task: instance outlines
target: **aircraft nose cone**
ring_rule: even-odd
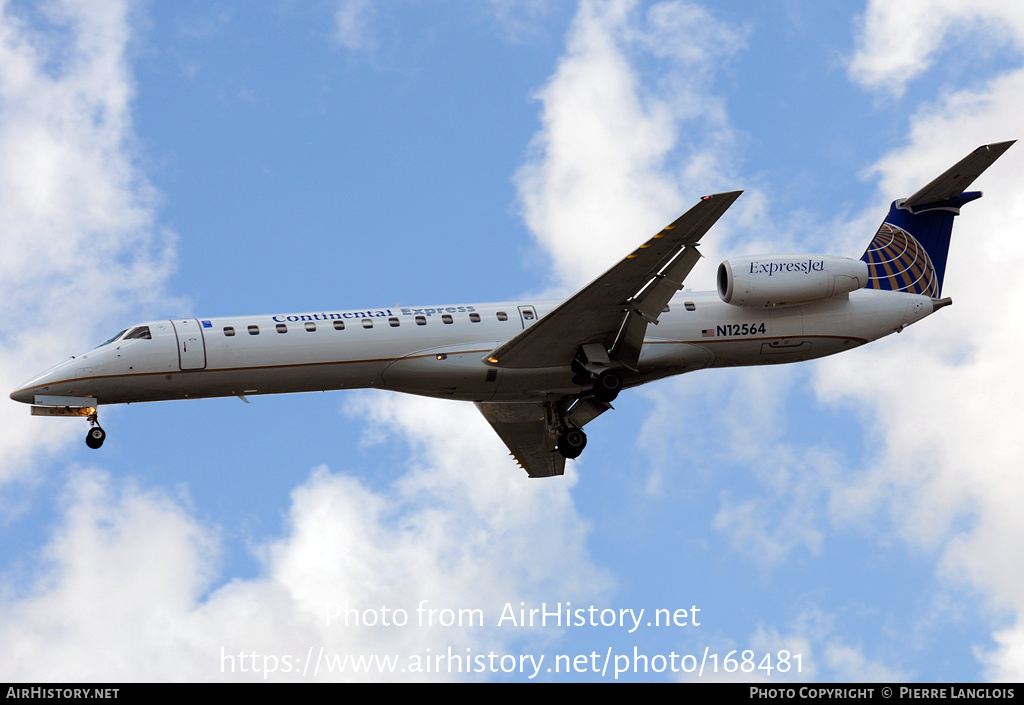
[[[58,384],[74,377],[69,366],[75,362],[73,358],[58,364],[41,373],[24,383],[9,394],[12,400],[28,404],[34,404],[36,393],[51,394],[49,385]]]
[[[15,401],[23,403],[30,404],[34,402],[34,394],[24,387],[20,387],[9,394],[10,398]]]

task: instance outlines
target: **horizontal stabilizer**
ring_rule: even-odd
[[[950,200],[958,197],[1016,141],[1013,140],[979,147],[966,157],[905,200],[902,205],[906,208],[917,209],[923,206]]]

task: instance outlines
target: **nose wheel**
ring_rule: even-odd
[[[92,449],[97,449],[101,447],[105,439],[106,435],[105,431],[99,426],[97,415],[94,414],[88,417],[91,427],[88,432],[86,438],[86,445]]]

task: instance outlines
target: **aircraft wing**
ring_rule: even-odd
[[[601,343],[614,359],[635,370],[647,325],[656,322],[668,302],[681,287],[684,279],[700,257],[695,245],[738,197],[742,190],[704,197],[692,208],[613,267],[559,306],[485,357],[487,363],[498,367],[525,368],[569,365],[583,345]]]
[[[557,450],[557,417],[553,402],[476,402],[478,408],[508,448],[518,464],[532,477],[547,477],[564,474],[565,459]],[[577,426],[581,427],[605,411],[612,408],[610,404],[587,397],[579,401],[568,413],[569,420]]]
[[[527,403],[478,403],[477,406],[505,444],[516,461],[532,477],[547,477],[564,474],[565,459],[556,449],[553,410],[549,402]]]

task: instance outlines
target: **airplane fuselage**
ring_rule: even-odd
[[[107,434],[98,424],[99,405],[178,399],[236,396],[372,388],[474,402],[520,466],[533,478],[563,475],[566,460],[578,458],[588,442],[584,426],[609,410],[622,389],[699,369],[797,362],[843,352],[905,328],[951,302],[940,297],[954,218],[982,193],[965,189],[1014,142],[983,145],[909,197],[894,202],[860,259],[814,254],[761,255],[731,258],[718,264],[716,292],[684,292],[684,281],[701,257],[697,244],[742,193],[736,190],[707,196],[565,301],[456,305],[154,321],[124,330],[101,346],[42,373],[11,393],[12,399],[31,404],[33,416],[85,416],[90,424],[85,443],[99,449]]]
[[[11,394],[13,399],[32,404],[37,395],[95,398],[97,405],[166,400],[371,388],[477,402],[550,400],[585,393],[589,387],[576,384],[571,366],[504,368],[486,364],[485,355],[555,308],[561,302],[517,302],[416,308],[408,307],[200,319],[160,320],[137,325],[117,339],[47,370]],[[866,289],[812,304],[758,309],[726,305],[715,292],[682,292],[675,297],[657,325],[649,327],[636,369],[620,371],[625,388],[703,368],[798,362],[841,352],[895,332],[933,312],[935,305],[930,296]]]

